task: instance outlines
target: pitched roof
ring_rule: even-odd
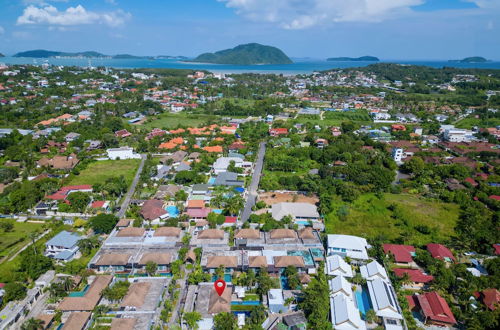
[[[175,227],[160,227],[156,229],[153,236],[158,237],[156,236],[167,237],[179,237],[181,233],[181,228]]]
[[[296,232],[290,229],[281,228],[279,229],[275,229],[270,232],[270,238],[273,239],[280,239],[291,238],[295,238],[297,237]]]
[[[390,253],[393,255],[396,262],[410,263],[413,262],[412,253],[415,253],[415,248],[412,246],[407,245],[389,244],[383,244],[383,249],[386,254]]]
[[[64,298],[57,308],[58,310],[65,311],[92,311],[97,304],[101,298],[101,294],[102,290],[108,286],[111,281],[113,277],[109,275],[105,275],[101,276],[96,277],[83,297],[68,297]]]
[[[320,216],[315,205],[308,203],[298,203],[286,202],[277,203],[272,205],[272,215],[274,219],[279,220],[288,215],[291,215],[292,217],[311,218],[319,218]]]
[[[206,268],[218,268],[219,266],[223,266],[226,268],[236,268],[238,265],[238,258],[235,256],[210,256],[211,257],[208,257]]]
[[[137,321],[137,319],[133,318],[118,318],[114,317],[112,320],[111,325],[111,330],[133,330]]]
[[[111,265],[115,266],[120,265],[127,265],[131,255],[130,254],[118,253],[104,253],[106,254],[102,254],[98,260],[95,264],[95,265],[100,266],[107,266]]]
[[[446,247],[440,244],[432,243],[431,243],[427,245],[427,250],[429,251],[433,258],[435,258],[443,260],[446,258],[448,258],[454,261],[456,261],[456,260],[451,251]]]
[[[402,277],[405,275],[403,274],[408,274],[410,281],[414,282],[415,283],[427,283],[433,280],[435,278],[431,275],[428,275],[424,274],[421,270],[415,269],[399,268],[395,268],[397,269],[393,269],[394,272],[397,277]]]
[[[82,239],[80,235],[76,233],[72,233],[67,231],[61,231],[61,232],[46,242],[46,246],[52,245],[53,246],[58,246],[66,248],[71,248],[75,246],[80,239]]]
[[[267,258],[264,256],[250,256],[249,259],[249,267],[253,268],[257,268],[266,267],[268,266],[267,262]]]
[[[143,228],[131,227],[127,227],[117,231],[119,232],[115,235],[118,237],[141,237],[144,235],[145,231],[145,229]]]
[[[231,298],[232,290],[230,287],[226,287],[226,288],[220,297],[214,290],[210,290],[210,295],[208,309],[208,313],[212,314],[216,314],[224,312],[231,312]]]
[[[430,292],[422,294],[413,296],[420,307],[425,317],[433,321],[441,322],[449,324],[455,324],[456,322],[455,318],[446,301],[436,292]]]
[[[313,232],[313,231],[312,227],[306,227],[300,230],[299,230],[298,234],[299,238],[304,239],[314,239],[316,238]]]
[[[151,286],[151,282],[137,282],[130,285],[127,294],[123,299],[120,305],[122,307],[133,307],[140,308],[143,304]]]
[[[305,267],[305,265],[304,260],[302,256],[275,256],[274,259],[274,266],[278,268],[284,268],[289,266],[300,267]]]
[[[224,231],[217,229],[207,229],[198,233],[198,239],[223,239],[224,237]]]
[[[164,253],[157,252],[153,253],[144,253],[141,258],[138,264],[141,265],[145,265],[149,262],[153,262],[157,264],[158,265],[166,265],[171,263],[172,258],[172,254],[168,253]]]
[[[350,284],[346,279],[345,277],[341,276],[337,276],[335,277],[329,281],[329,286],[331,291],[331,295],[333,295],[341,293],[349,297],[352,297],[353,292]]]
[[[236,234],[233,236],[236,238],[255,239],[259,239],[260,237],[260,231],[255,229],[247,228],[246,229],[242,229],[238,230]]]
[[[158,218],[163,215],[167,214],[167,212],[163,207],[164,202],[161,200],[152,199],[154,200],[149,200],[145,202],[144,203],[142,207],[140,212],[142,217],[147,220],[153,220]]]
[[[203,200],[188,200],[187,205],[188,208],[204,208],[205,204],[205,201]]]
[[[500,293],[497,289],[493,288],[489,288],[491,289],[486,289],[480,292],[479,292],[481,300],[487,307],[488,309],[492,310],[496,310],[500,303]]]
[[[90,312],[72,312],[66,321],[63,325],[62,330],[80,330],[85,328],[85,326],[90,318],[91,314]]]
[[[129,225],[132,220],[130,219],[120,219],[116,225],[116,227],[125,227],[129,226]]]

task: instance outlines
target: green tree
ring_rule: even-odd
[[[33,318],[31,318],[27,320],[21,325],[21,330],[33,330],[44,329],[44,323],[42,320]]]
[[[379,319],[376,313],[373,309],[369,309],[366,313],[365,318],[368,323],[378,323],[378,319]]]
[[[149,276],[152,276],[157,273],[156,272],[158,268],[157,264],[155,262],[149,261],[146,264],[145,268],[146,272]]]
[[[216,314],[214,318],[214,330],[234,330],[238,329],[237,321],[235,317],[232,313],[224,312],[222,313]]]
[[[75,192],[70,194],[67,198],[67,199],[71,204],[71,208],[75,211],[80,213],[84,212],[90,202],[90,197],[87,193],[81,192]]]
[[[324,330],[332,329],[332,325],[329,320],[330,308],[329,288],[326,276],[323,272],[318,272],[313,278],[304,291],[303,301],[300,302],[299,306],[304,312],[308,320],[308,327],[315,329],[326,329]],[[318,269],[323,269],[324,265],[323,262]]]
[[[195,311],[193,312],[189,312],[185,313],[184,312],[183,319],[186,323],[190,329],[198,329],[198,327],[197,322],[201,320],[201,314]]]
[[[84,256],[88,256],[92,251],[94,249],[98,247],[99,247],[99,240],[98,236],[90,236],[92,237],[82,239],[77,242],[79,249]]]
[[[2,229],[5,233],[10,232],[14,229],[14,220],[10,219],[3,219],[1,220],[0,221],[0,229]]]
[[[118,218],[112,214],[107,214],[101,213],[89,219],[89,225],[96,233],[100,233],[109,234],[113,229],[118,221]]]
[[[3,302],[4,304],[10,301],[20,300],[26,297],[26,293],[27,291],[25,286],[20,283],[16,282],[10,282],[5,285],[4,288],[5,293],[3,298]]]
[[[110,301],[115,302],[119,301],[124,298],[128,291],[130,284],[128,281],[120,281],[116,283],[111,287],[106,287],[102,292],[103,297]]]

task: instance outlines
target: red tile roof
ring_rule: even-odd
[[[447,303],[437,292],[430,292],[422,294],[411,296],[407,296],[407,299],[410,305],[410,307],[415,306],[419,307],[422,311],[423,315],[429,320],[440,324],[456,324],[456,320]]]
[[[153,220],[158,218],[163,215],[167,214],[167,212],[163,207],[163,203],[165,203],[161,200],[147,200],[143,205],[140,212],[143,218],[147,220]]]
[[[412,254],[410,253],[415,253],[415,248],[412,246],[407,245],[389,244],[383,244],[383,249],[386,254],[390,253],[395,256],[394,257],[395,261],[398,262],[408,263],[413,262]]]
[[[201,209],[188,209],[186,213],[192,218],[206,218],[210,212],[212,210],[209,208],[205,208]]]
[[[493,288],[489,288],[491,289],[486,289],[480,292],[477,292],[478,295],[479,293],[479,297],[484,304],[485,304],[488,309],[492,310],[496,310],[500,303],[500,293],[497,289]]]
[[[495,200],[500,201],[500,195],[490,195],[489,198]]]
[[[415,283],[427,283],[433,280],[434,278],[433,276],[424,274],[421,270],[413,269],[401,268],[397,268],[392,270],[394,271],[394,272],[397,277],[402,277],[405,275],[403,274],[408,274],[410,281],[414,282]]]
[[[444,260],[444,258],[449,258],[454,261],[456,261],[456,260],[451,251],[446,247],[440,244],[431,243],[427,245],[427,250],[429,251],[433,258]]]
[[[469,177],[464,180],[464,181],[470,183],[473,187],[474,185],[474,187],[478,185],[478,183],[473,179]]]
[[[226,216],[225,219],[225,223],[236,223],[237,219],[237,217]]]
[[[495,251],[495,255],[500,255],[500,244],[494,244],[493,246]]]
[[[90,185],[74,185],[72,186],[65,186],[61,188],[55,193],[51,195],[46,196],[47,199],[58,200],[65,200],[67,197],[71,192],[82,191],[92,191],[92,186]]]

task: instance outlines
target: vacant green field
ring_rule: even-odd
[[[367,111],[365,110],[359,109],[361,110],[349,111],[345,111],[347,112],[341,111],[325,111],[324,116],[325,119],[330,120],[340,120],[344,121],[348,120],[353,121],[371,121],[371,119]]]
[[[140,159],[130,159],[126,160],[111,160],[99,161],[89,164],[87,168],[79,173],[80,174],[71,178],[68,184],[75,185],[88,184],[92,185],[96,183],[102,183],[107,179],[113,177],[118,177],[122,175],[124,176],[128,185],[132,183],[135,174],[140,163]]]
[[[37,231],[41,232],[43,224],[33,223],[24,223],[14,222],[14,229],[10,232],[5,232],[2,230],[0,230],[0,263],[11,257],[13,255],[30,241],[29,235],[33,232]],[[0,219],[0,222],[7,221],[6,219]]]
[[[348,206],[348,215],[340,220],[338,210],[345,204],[341,201],[334,202],[334,211],[327,215],[325,220],[327,233],[357,235],[368,238],[373,238],[381,236],[388,242],[392,242],[399,238],[408,244],[422,245],[432,242],[446,242],[454,233],[453,229],[457,220],[459,211],[458,205],[427,200],[414,195],[400,194],[384,194],[381,200],[373,194],[365,194]],[[428,229],[428,233],[422,233],[414,227],[422,225]],[[397,212],[392,211],[388,206],[396,204]]]
[[[157,116],[147,120],[144,124],[139,126],[149,129],[155,128],[168,129],[172,129],[176,128],[180,126],[189,127],[196,127],[201,126],[207,122],[217,118],[214,116],[203,114],[172,113],[164,113]]]
[[[489,118],[485,119],[477,118],[464,118],[456,123],[456,127],[461,128],[470,129],[475,126],[482,128],[495,127],[499,125],[500,125],[500,118]]]

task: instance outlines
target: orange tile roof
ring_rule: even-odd
[[[157,147],[160,149],[173,149],[177,147],[177,145],[169,142],[166,142],[161,144]]]
[[[222,146],[207,146],[202,149],[208,152],[217,153],[222,153],[223,151],[223,150]]]

